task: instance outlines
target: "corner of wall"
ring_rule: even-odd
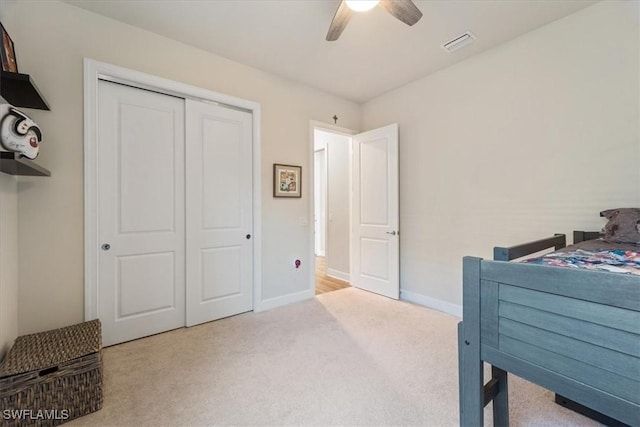
[[[17,336],[17,304],[18,283],[17,276],[17,243],[18,239],[17,232],[17,181],[15,177],[0,172],[0,360],[3,359],[11,344]]]
[[[0,172],[0,361],[3,360],[12,342],[17,336],[17,288],[18,284],[17,275],[17,183],[16,177]],[[0,105],[7,105],[5,100],[0,95]],[[0,118],[3,114],[4,108],[0,108]]]

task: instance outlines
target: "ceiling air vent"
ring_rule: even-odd
[[[468,31],[463,34],[457,37],[450,41],[445,43],[441,46],[445,51],[450,53],[463,47],[468,45],[478,38],[471,32]]]

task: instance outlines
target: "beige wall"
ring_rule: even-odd
[[[17,177],[0,172],[0,362],[18,333],[18,252],[17,229]],[[4,22],[4,12],[7,2],[0,2],[0,22]],[[0,110],[0,118],[6,113],[6,103]],[[4,104],[5,100],[0,96],[0,104]]]
[[[369,102],[363,106],[363,128],[368,129],[398,121],[400,130],[401,244],[402,295],[416,300],[454,305],[461,305],[461,260],[466,254],[491,258],[493,246],[514,244],[576,229],[599,230],[604,224],[597,214],[603,209],[625,206],[640,206],[639,75],[638,2],[607,1],[600,3]]]
[[[16,177],[0,172],[0,360],[2,360],[12,341],[16,338],[18,331],[18,264],[17,197],[17,182]]]
[[[38,162],[53,172],[51,178],[22,178],[18,184],[19,236],[19,332],[23,334],[79,322],[83,317],[83,113],[82,59],[87,57],[261,103],[262,109],[263,299],[271,299],[310,289],[309,226],[300,226],[300,217],[308,218],[308,224],[313,224],[309,210],[309,121],[314,120],[330,123],[334,113],[339,116],[343,125],[357,130],[360,126],[360,109],[359,105],[225,59],[148,32],[99,16],[57,1],[20,1],[7,5],[3,21],[15,43],[20,70],[31,75],[51,106],[51,112],[29,111],[44,131],[44,141]],[[272,199],[272,166],[274,162],[303,165],[303,198],[294,200]],[[302,274],[296,273],[291,259],[302,259]],[[30,25],[24,25],[27,16]]]

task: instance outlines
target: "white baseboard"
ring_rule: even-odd
[[[349,282],[350,281],[350,277],[349,273],[347,273],[337,270],[329,268],[328,268],[326,272],[327,276],[342,280]]]
[[[279,297],[276,297],[264,300],[258,302],[254,308],[254,311],[257,312],[268,310],[279,307],[284,306],[289,304],[306,300],[314,298],[315,293],[315,289],[310,289]]]
[[[457,317],[462,319],[462,306],[437,299],[413,292],[401,289],[400,299],[405,301],[410,302],[428,307]]]

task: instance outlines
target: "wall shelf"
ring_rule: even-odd
[[[45,168],[41,167],[31,160],[21,156],[14,152],[6,152],[2,151],[0,154],[0,171],[13,175],[32,176],[51,176],[51,172]]]
[[[4,71],[1,71],[0,95],[9,103],[16,107],[31,108],[45,110],[50,110],[49,106],[44,98],[28,74],[23,74]]]
[[[8,103],[15,107],[39,109],[42,110],[50,110],[49,106],[44,98],[29,75],[25,74],[2,71],[0,73],[0,96]],[[17,153],[8,151],[0,151],[0,171],[12,175],[35,176],[51,176],[50,171],[38,165],[33,161],[21,156]]]

